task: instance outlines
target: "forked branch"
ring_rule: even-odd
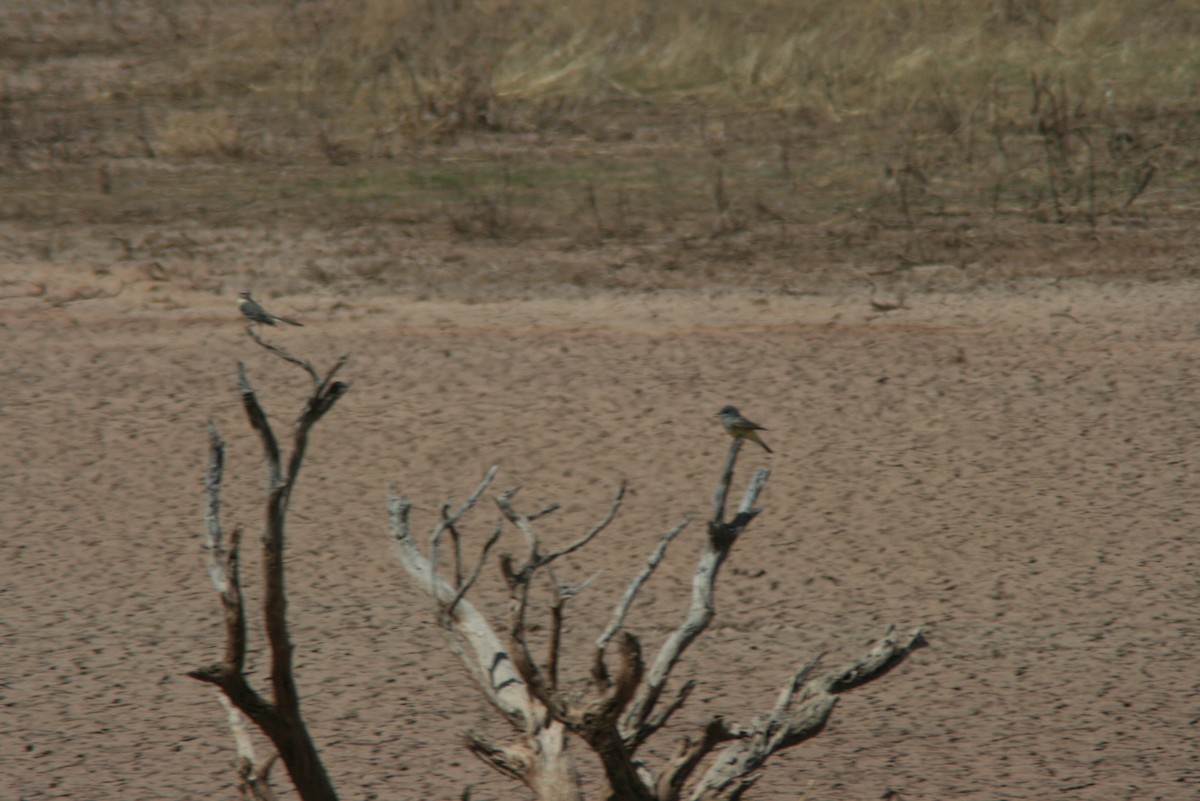
[[[454,587],[437,573],[431,560],[416,543],[411,528],[410,514],[412,503],[406,498],[389,495],[388,502],[390,535],[394,555],[417,585],[430,595],[438,609],[438,617],[447,635],[447,641],[485,697],[511,721],[523,728],[537,724],[521,679],[513,667],[507,651],[487,620],[465,596],[473,580],[469,578],[461,587]],[[480,484],[485,490],[495,472],[493,467]],[[486,545],[480,559],[481,564],[491,546]],[[492,544],[499,535],[493,531]],[[479,566],[471,573],[478,576]]]
[[[266,522],[263,535],[264,615],[271,656],[271,700],[267,700],[251,688],[244,674],[246,647],[245,613],[237,566],[239,537],[236,530],[227,549],[223,545],[219,519],[220,491],[224,461],[224,446],[214,426],[210,426],[210,455],[206,486],[207,504],[205,542],[211,580],[221,596],[226,625],[225,657],[221,663],[192,671],[189,676],[218,686],[232,705],[257,725],[276,747],[301,798],[305,801],[337,801],[335,792],[301,716],[292,663],[293,648],[288,629],[284,565],[285,527],[289,500],[303,462],[310,430],[347,390],[349,385],[332,379],[347,360],[343,357],[322,377],[309,365],[250,335],[270,351],[308,371],[315,386],[293,428],[293,447],[286,474],[282,469],[280,447],[267,416],[249,382],[243,364],[238,364],[238,387],[249,422],[262,443],[267,477]],[[265,787],[268,764],[264,763],[258,778]]]
[[[411,530],[411,503],[405,498],[389,497],[390,530],[394,553],[416,585],[426,591],[434,601],[449,646],[467,670],[468,674],[483,694],[523,736],[520,743],[500,745],[481,734],[468,734],[467,743],[472,752],[497,770],[525,783],[543,801],[583,801],[573,758],[566,749],[566,728],[556,721],[529,686],[502,639],[465,595],[477,578],[489,551],[500,536],[500,526],[495,527],[482,549],[478,563],[465,578],[460,579],[456,568],[453,585],[435,570],[437,534],[430,535],[428,556],[416,543]],[[477,499],[496,473],[493,466],[470,498]],[[451,518],[457,527],[461,516],[442,514],[441,529]],[[462,509],[464,514],[473,504],[473,500]],[[527,526],[531,517],[521,518]]]
[[[648,673],[646,681],[623,719],[622,732],[634,748],[666,722],[665,718],[655,718],[657,726],[648,725],[655,707],[675,665],[692,642],[707,628],[715,614],[715,583],[720,569],[738,537],[761,510],[754,507],[758,496],[769,477],[770,470],[757,469],[747,485],[739,510],[731,522],[724,521],[725,508],[737,456],[744,440],[732,439],[714,497],[713,517],[708,524],[708,534],[696,569],[693,574],[691,603],[684,620],[662,645]]]
[[[822,731],[837,702],[839,694],[881,677],[915,650],[928,644],[921,630],[915,629],[903,638],[897,637],[893,627],[867,654],[840,669],[814,679],[808,678],[816,668],[819,656],[805,664],[782,691],[772,712],[756,719],[746,728],[737,732],[738,741],[724,749],[688,796],[689,801],[735,801],[757,780],[759,770],[768,757],[781,750],[812,738]]]

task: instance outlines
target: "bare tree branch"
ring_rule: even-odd
[[[690,801],[732,801],[740,797],[757,778],[757,772],[769,756],[784,748],[792,746],[819,734],[823,729],[838,700],[839,694],[881,677],[915,650],[928,644],[919,628],[900,639],[892,628],[866,655],[840,669],[814,679],[807,679],[815,668],[819,657],[809,660],[782,690],[772,712],[758,718],[739,734],[739,741],[725,749],[689,794]],[[797,696],[802,702],[793,708]]]
[[[481,550],[480,556],[470,575],[460,583],[454,596],[444,609],[447,616],[452,616],[457,605],[473,585],[479,576],[488,554],[503,532],[502,524],[498,523],[495,527]]]
[[[512,500],[519,491],[521,487],[515,487],[503,493],[494,499],[503,516],[514,524],[524,534],[528,555],[525,562],[531,565],[535,562],[538,555],[539,538],[528,517],[516,511],[511,504]]]
[[[604,518],[588,532],[574,542],[557,550],[544,555],[539,553],[540,539],[531,524],[532,519],[516,510],[512,505],[512,499],[520,489],[514,488],[498,496],[495,500],[502,513],[511,522],[525,535],[528,554],[525,564],[521,569],[530,573],[548,564],[581,548],[592,540],[611,523],[620,507],[626,490],[626,483],[622,481]],[[540,517],[558,508],[557,505],[551,505],[540,511],[536,516]]]
[[[452,514],[447,514],[449,507],[448,503],[442,507],[443,518],[435,527],[430,536],[430,544],[431,548],[444,531],[456,524],[476,505],[479,499],[493,481],[498,470],[498,465],[492,465],[486,472],[483,478],[474,490]]]
[[[528,554],[524,563],[518,568],[510,557],[501,557],[501,570],[510,592],[511,604],[509,635],[510,650],[515,667],[528,686],[530,693],[557,719],[570,727],[576,725],[577,719],[557,690],[558,653],[565,604],[572,594],[555,580],[550,566],[554,560],[578,550],[592,540],[611,523],[620,507],[627,486],[622,481],[604,518],[588,532],[571,544],[546,554],[540,554],[540,540],[528,517],[516,510],[511,503],[517,489],[508,491],[495,499],[503,515],[524,533]],[[530,585],[537,570],[545,568],[548,572],[555,598],[551,608],[551,624],[546,667],[541,669],[531,654],[526,636],[527,631],[526,618]]]
[[[224,661],[188,672],[191,677],[214,684],[223,689],[229,686],[256,706],[265,708],[268,704],[245,684],[243,676],[246,648],[246,627],[238,564],[240,529],[235,529],[226,548],[220,523],[220,490],[223,478],[224,444],[215,426],[209,423],[209,466],[206,476],[206,509],[205,550],[210,578],[221,597],[225,627]]]
[[[740,438],[734,438],[731,442],[718,479],[717,487],[714,494],[712,521],[723,521],[726,503],[736,460],[744,440]]]
[[[683,706],[696,686],[696,680],[688,679],[677,692],[675,698],[667,705],[654,714],[635,732],[629,733],[627,741],[633,751],[642,743],[666,724],[674,713]]]
[[[527,784],[541,801],[568,797],[576,801],[583,795],[566,749],[566,733],[582,738],[599,758],[609,784],[609,801],[669,801],[737,798],[756,781],[758,768],[771,753],[819,732],[837,700],[836,694],[876,678],[903,659],[917,640],[904,644],[889,636],[863,658],[821,679],[810,679],[818,660],[805,664],[780,693],[772,710],[743,728],[712,718],[694,739],[687,739],[657,780],[634,752],[684,705],[697,684],[687,680],[661,709],[658,705],[675,664],[714,617],[715,580],[733,545],[761,510],[755,506],[771,472],[757,469],[747,482],[740,505],[730,520],[724,519],[740,442],[733,440],[719,478],[707,533],[693,578],[691,604],[683,620],[661,646],[652,666],[647,671],[638,638],[622,630],[635,598],[664,557],[669,544],[691,522],[689,517],[663,535],[616,605],[609,623],[597,639],[590,694],[562,692],[559,671],[567,604],[591,579],[574,589],[556,581],[552,562],[585,546],[610,524],[623,501],[623,483],[604,518],[584,535],[564,547],[545,553],[532,520],[557,508],[553,505],[530,517],[514,508],[515,487],[494,499],[503,516],[524,535],[524,558],[502,554],[499,563],[510,597],[506,651],[498,644],[500,639],[465,598],[498,534],[494,530],[470,576],[463,580],[457,559],[453,588],[435,573],[438,536],[431,537],[429,561],[414,547],[408,529],[408,502],[391,500],[394,543],[407,570],[437,600],[452,647],[485,693],[525,735],[519,743],[500,745],[476,734],[467,742],[474,753],[496,769]],[[552,591],[545,666],[539,665],[530,651],[529,596],[538,571],[544,569]],[[605,664],[605,649],[619,633],[619,649],[612,677]],[[702,764],[723,744],[731,742],[700,780],[693,779]],[[459,642],[471,643],[476,655],[469,657]],[[442,507],[442,526],[448,526],[448,507]],[[498,697],[511,692],[507,706]]]
[[[618,664],[615,679],[609,687],[597,697],[577,719],[577,723],[570,728],[581,736],[599,756],[612,792],[611,797],[625,801],[655,801],[655,795],[642,777],[617,724],[620,715],[632,698],[642,678],[644,667],[639,640],[632,634],[626,631],[621,636],[618,653]]]
[[[229,724],[235,740],[238,757],[237,770],[240,782],[239,791],[242,796],[253,801],[277,801],[277,797],[269,784],[269,774],[279,755],[274,752],[262,762],[258,760],[245,717],[239,709],[231,703],[223,693],[217,691],[217,697],[227,714]]]
[[[677,801],[688,779],[702,760],[718,745],[738,737],[720,717],[713,717],[705,727],[699,739],[695,741],[685,739],[673,760],[669,769],[663,773],[656,785],[657,801]]]
[[[292,671],[293,648],[288,630],[284,561],[285,539],[285,523],[291,482],[282,480],[281,475],[279,447],[267,417],[246,377],[243,365],[239,364],[238,379],[243,402],[252,425],[260,435],[267,463],[268,483],[267,523],[263,538],[264,554],[263,568],[265,585],[264,612],[266,630],[271,652],[271,681],[274,705],[285,715],[294,710],[298,710],[299,700]]]
[[[271,428],[268,418],[258,402],[246,376],[244,364],[239,362],[237,373],[238,385],[244,408],[252,428],[258,433],[265,453],[265,465],[267,472],[268,492],[275,492],[284,483],[280,467],[280,455],[278,442]]]
[[[315,368],[311,363],[293,356],[281,348],[267,342],[260,337],[255,329],[255,325],[252,323],[246,326],[246,334],[256,343],[276,356],[305,370],[313,381],[314,391],[320,386],[321,380]]]
[[[550,687],[558,689],[558,666],[561,643],[561,632],[565,617],[565,607],[567,602],[579,594],[601,575],[603,571],[598,571],[574,587],[559,583],[550,565],[545,565],[554,596],[550,609],[551,619],[547,649],[546,672]]]
[[[439,568],[440,542],[442,533],[451,531],[455,545],[455,587],[461,586],[461,553],[455,526],[476,504],[493,480],[498,469],[498,465],[492,465],[477,487],[456,511],[450,514],[448,502],[441,507],[442,519],[434,528],[429,537],[429,556],[432,574],[436,575]]]
[[[220,521],[220,491],[223,479],[224,453],[225,445],[215,425],[209,421],[209,465],[205,480],[206,504],[205,552],[210,579],[221,597],[226,633],[224,662],[214,668],[220,672],[242,673],[245,659],[246,643],[246,624],[240,584],[239,564],[240,528],[235,529],[226,548]]]
[[[619,631],[630,608],[640,589],[650,577],[663,558],[670,543],[689,524],[692,518],[689,514],[676,527],[662,535],[657,546],[638,575],[631,581],[614,611],[612,619],[609,624],[596,640],[597,659],[601,659],[609,641]]]
[[[514,492],[506,493],[495,499],[503,515],[524,533],[527,551],[525,561],[518,567],[511,556],[503,556],[500,561],[501,571],[510,592],[509,646],[513,663],[529,692],[554,720],[584,739],[599,756],[614,797],[634,801],[653,801],[653,795],[618,728],[617,721],[634,695],[644,672],[640,645],[636,637],[627,633],[621,639],[620,662],[615,681],[593,684],[597,694],[590,703],[581,706],[558,691],[558,665],[564,605],[581,588],[567,589],[554,578],[551,562],[583,547],[610,524],[621,505],[626,487],[623,482],[603,519],[584,535],[565,547],[544,554],[540,553],[540,540],[529,519],[514,508],[511,502]],[[531,582],[539,569],[546,569],[554,595],[546,665],[544,669],[535,662],[529,649],[526,618]]]
[[[482,733],[474,732],[468,732],[464,738],[467,746],[475,755],[502,773],[522,782],[530,765],[530,759],[526,749],[500,745]]]
[[[616,677],[610,689],[592,704],[587,717],[596,724],[601,722],[615,734],[617,718],[632,699],[644,673],[644,665],[640,643],[636,636],[628,632],[623,632],[617,657],[619,661]]]
[[[206,548],[208,552],[210,577],[221,595],[226,624],[226,645],[224,662],[190,672],[191,677],[217,685],[233,705],[253,721],[273,743],[303,801],[336,801],[336,794],[300,714],[299,698],[294,679],[284,576],[285,527],[288,504],[304,458],[309,431],[349,387],[332,379],[346,361],[344,357],[322,379],[311,366],[268,345],[251,332],[251,337],[275,354],[307,370],[315,385],[293,430],[293,447],[286,478],[282,472],[280,447],[268,419],[246,375],[243,363],[238,365],[238,386],[245,412],[263,447],[267,481],[266,524],[262,540],[265,588],[263,609],[271,657],[272,700],[268,702],[250,687],[244,675],[246,643],[245,618],[237,567],[238,531],[234,533],[228,550],[223,550],[219,521],[219,499],[224,447],[214,427],[210,427],[210,460],[206,483]]]
[[[266,706],[265,702],[240,681],[244,667],[246,648],[246,626],[238,566],[241,528],[234,529],[226,549],[220,521],[220,490],[223,479],[224,453],[225,444],[211,420],[209,426],[209,465],[205,480],[206,509],[205,518],[205,550],[210,580],[221,597],[226,631],[224,660],[220,663],[190,672],[190,676],[218,685],[217,699],[225,709],[238,753],[237,771],[240,783],[240,793],[256,801],[276,801],[267,779],[277,754],[260,763],[257,759],[243,713],[219,690],[226,684],[241,684],[239,691],[249,695],[257,705]]]
[[[503,554],[500,560],[502,574],[510,591],[509,652],[514,666],[534,698],[543,705],[554,719],[569,724],[572,719],[567,705],[555,689],[544,671],[539,667],[530,650],[526,636],[528,629],[525,622],[531,573],[528,562],[521,570],[515,570],[511,557]],[[536,538],[532,544],[536,560]]]
[[[572,597],[574,593],[565,590],[556,580],[551,569],[547,566],[554,594],[554,600],[550,608],[551,621],[547,646],[546,671],[550,688],[557,691],[559,673],[558,669],[562,627],[565,617],[565,606]]]
[[[560,504],[556,503],[550,503],[538,511],[527,516],[527,519],[531,522],[548,515],[560,509]]]
[[[815,669],[823,656],[823,652],[811,658],[794,673],[790,683],[782,688],[770,716],[773,719],[780,719],[788,713],[797,693]]]
[[[554,722],[539,733],[534,747],[521,744],[500,745],[480,733],[468,733],[466,739],[467,747],[480,759],[500,772],[526,784],[540,801],[583,801],[583,795],[576,772],[568,753],[562,725]]]
[[[461,587],[464,580],[463,571],[462,548],[461,535],[456,525],[450,518],[449,511],[450,507],[448,502],[442,505],[441,510],[442,519],[447,531],[450,535],[453,547],[453,555],[454,559],[453,566],[454,586]]]
[[[696,637],[707,628],[715,614],[715,582],[720,569],[738,536],[760,511],[753,506],[769,475],[769,470],[758,469],[749,481],[739,510],[732,521],[725,523],[723,517],[734,465],[743,440],[733,439],[719,478],[714,500],[713,519],[709,521],[707,538],[692,580],[692,601],[684,620],[662,645],[648,673],[647,680],[623,719],[623,733],[627,740],[635,744],[643,742],[649,732],[643,731],[675,665]]]
[[[836,694],[845,692],[882,676],[902,661],[913,651],[928,644],[921,629],[916,629],[909,633],[903,642],[898,641],[894,625],[867,655],[829,676],[829,691]]]
[[[501,531],[499,525],[492,533],[471,576],[454,588],[433,571],[432,563],[414,543],[408,518],[411,505],[405,498],[388,497],[391,538],[396,557],[418,586],[430,594],[442,610],[439,614],[450,647],[484,695],[524,737],[523,743],[501,746],[480,735],[469,736],[468,744],[474,754],[494,768],[525,783],[541,801],[583,801],[574,761],[567,749],[566,728],[560,721],[555,720],[528,685],[510,651],[516,650],[511,646],[506,649],[489,623],[465,596],[479,574],[482,564]],[[490,481],[494,468],[485,479]]]
[[[570,554],[586,545],[607,527],[613,520],[622,503],[626,488],[626,482],[622,480],[606,515],[601,521],[588,532],[573,543],[543,556],[540,561],[541,564],[548,564],[559,558]]]
[[[224,456],[225,443],[221,438],[214,422],[210,420],[208,425],[209,445],[209,464],[205,479],[205,538],[204,547],[208,564],[209,577],[218,593],[225,594],[229,583],[222,529],[220,523],[220,490],[223,478]]]
[[[519,728],[534,727],[537,718],[519,675],[514,668],[507,650],[484,617],[466,597],[458,597],[458,589],[452,587],[432,571],[432,564],[416,545],[412,536],[408,519],[411,503],[406,499],[392,496],[388,500],[391,540],[396,558],[419,586],[427,592],[440,604],[454,604],[454,614],[442,616],[444,623],[450,625],[448,641],[485,697]],[[470,655],[461,647],[464,643],[470,650]]]
[[[294,425],[307,431],[331,409],[336,402],[351,386],[347,383],[333,380],[336,375],[348,361],[348,356],[343,355],[337,360],[317,386],[315,391],[309,398],[306,409],[299,420]],[[288,474],[293,480],[299,468],[300,461],[297,457],[297,450],[293,449],[292,468]],[[301,448],[298,452],[302,458],[303,452]]]

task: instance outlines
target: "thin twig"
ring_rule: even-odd
[[[255,325],[251,323],[246,326],[246,334],[256,343],[276,356],[305,370],[313,380],[314,394],[319,391],[321,384],[321,379],[316,369],[311,363],[294,356],[281,348],[267,342],[260,337],[255,329]]]
[[[498,465],[492,465],[486,472],[483,478],[474,490],[452,514],[447,514],[448,503],[442,506],[442,519],[434,528],[430,535],[429,542],[431,550],[443,532],[455,524],[476,505],[479,499],[493,481],[498,469]]]
[[[434,528],[429,537],[429,560],[431,567],[430,582],[435,581],[438,575],[441,536],[446,530],[451,530],[462,517],[474,507],[495,476],[499,465],[492,465],[476,488],[453,513],[449,513],[449,504],[444,504],[442,508],[442,519]],[[461,582],[461,556],[457,544],[457,537],[455,537],[456,547],[456,574],[455,587]],[[431,592],[435,600],[439,599],[431,583]]]
[[[530,579],[532,574],[527,565],[519,571],[514,568],[512,558],[502,554],[500,561],[501,570],[510,592],[509,655],[516,670],[525,683],[531,695],[544,706],[552,717],[567,723],[568,707],[537,664],[530,651],[526,636],[528,628],[525,621],[528,602]]]
[[[565,616],[565,606],[572,596],[564,590],[561,586],[554,582],[555,599],[550,608],[550,630],[547,644],[546,673],[549,686],[552,690],[558,690],[558,669],[562,627]]]
[[[562,626],[565,619],[565,605],[603,574],[603,570],[599,570],[579,584],[573,587],[559,583],[555,577],[551,565],[545,565],[546,569],[551,581],[554,601],[551,605],[551,622],[547,650],[546,673],[551,687],[557,689],[558,669]]]
[[[528,517],[516,511],[511,502],[521,487],[515,487],[496,497],[495,501],[502,514],[524,534],[528,553],[525,563],[530,565],[536,561],[539,542],[537,534],[533,528]]]
[[[463,569],[461,536],[456,525],[448,520],[449,505],[448,503],[441,506],[441,513],[444,521],[446,521],[446,530],[450,535],[453,547],[453,554],[454,586],[457,587],[461,586],[463,582]]]
[[[481,550],[480,557],[468,578],[459,585],[454,596],[445,607],[445,613],[447,617],[452,616],[457,605],[473,585],[479,576],[487,556],[489,552],[502,534],[502,523],[498,523]]]
[[[1138,182],[1129,194],[1123,205],[1123,209],[1128,210],[1132,205],[1145,191],[1158,170],[1158,165],[1153,161],[1149,161],[1142,167],[1142,174]]]
[[[560,504],[556,503],[551,503],[538,511],[527,516],[528,521],[535,521],[544,516],[546,516],[560,509]]]
[[[609,641],[619,631],[630,608],[637,594],[662,560],[670,543],[692,520],[690,514],[671,530],[662,535],[656,547],[647,560],[642,570],[631,580],[613,613],[610,623],[596,640],[596,648],[599,653],[598,656],[603,653]]]
[[[570,554],[586,545],[607,527],[611,523],[620,507],[626,490],[626,482],[622,481],[617,491],[606,515],[601,521],[588,532],[573,543],[543,556],[538,561],[539,565],[546,565],[559,558]]]
[[[408,498],[393,495],[393,489],[389,483],[387,494],[387,506],[389,514],[389,530],[393,541],[411,541],[409,521],[409,513],[412,507],[412,503]]]
[[[323,379],[318,383],[315,395],[323,395],[328,391],[336,375],[349,360],[348,355],[342,355],[329,370]],[[306,369],[311,371],[312,367],[306,363]]]
[[[225,581],[225,590],[221,593],[227,632],[225,662],[228,671],[239,674],[244,670],[247,642],[245,609],[240,583],[239,555],[242,530],[240,526],[235,528],[231,534],[228,550],[221,556]]]

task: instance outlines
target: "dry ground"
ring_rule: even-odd
[[[843,699],[826,734],[771,764],[755,798],[792,799],[811,782],[813,799],[878,798],[891,789],[907,799],[1193,799],[1200,784],[1200,759],[1193,745],[1200,708],[1192,666],[1198,649],[1194,469],[1197,390],[1195,282],[1029,281],[1004,289],[910,295],[907,308],[880,315],[857,287],[806,297],[661,292],[467,303],[393,295],[271,297],[269,305],[308,322],[275,338],[323,363],[349,352],[352,392],[317,430],[290,526],[293,615],[306,715],[345,799],[451,798],[472,782],[478,799],[523,798],[523,792],[470,759],[458,741],[464,727],[494,727],[488,708],[470,690],[385,545],[385,483],[415,498],[426,522],[448,494],[464,494],[490,462],[502,463],[501,486],[522,484],[526,505],[564,504],[547,536],[564,540],[600,515],[620,478],[633,488],[617,526],[571,562],[565,580],[604,572],[576,607],[571,642],[582,648],[659,532],[688,512],[703,513],[726,441],[711,413],[728,401],[767,425],[775,456],[746,451],[750,465],[771,466],[765,512],[738,546],[720,584],[718,621],[682,666],[703,683],[672,737],[717,711],[739,720],[766,706],[795,665],[819,650],[832,662],[856,654],[889,624],[928,624],[931,644],[886,678]],[[182,675],[219,654],[220,616],[199,552],[206,419],[214,418],[230,442],[226,521],[258,527],[259,450],[237,408],[233,368],[242,360],[280,424],[296,410],[303,377],[255,347],[242,333],[230,296],[137,276],[29,266],[8,270],[0,323],[5,334],[0,579],[0,798],[19,799],[232,798],[232,744],[211,690]],[[700,528],[682,536],[636,611],[634,628],[653,648],[679,618]],[[486,513],[467,532],[479,538],[491,523]]]

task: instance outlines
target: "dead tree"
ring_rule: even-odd
[[[224,444],[214,424],[209,425],[209,465],[206,480],[206,519],[205,544],[210,578],[221,598],[225,624],[225,647],[222,661],[189,672],[190,677],[218,686],[237,744],[241,794],[259,801],[274,801],[267,779],[276,755],[258,762],[245,722],[248,718],[271,740],[302,801],[336,801],[337,796],[302,717],[293,671],[293,647],[289,636],[284,566],[285,528],[289,503],[306,451],[310,430],[349,388],[347,384],[333,379],[347,360],[342,356],[323,377],[309,364],[264,341],[248,328],[247,333],[262,347],[308,372],[313,388],[293,428],[292,451],[284,471],[280,447],[267,416],[247,378],[243,364],[238,364],[238,385],[245,412],[264,449],[267,477],[265,526],[262,535],[264,592],[263,612],[271,657],[270,700],[251,687],[245,674],[247,643],[246,618],[239,573],[240,529],[235,529],[226,544],[220,521],[220,489],[223,478]]]
[[[647,667],[639,638],[622,628],[637,594],[663,557],[669,544],[691,521],[687,517],[663,536],[612,612],[611,621],[596,640],[588,691],[584,696],[563,691],[558,669],[566,604],[583,588],[561,585],[553,575],[553,562],[584,547],[612,522],[624,497],[623,485],[600,523],[566,546],[546,551],[533,522],[557,506],[526,515],[514,506],[515,489],[494,498],[501,516],[471,570],[464,570],[459,524],[493,482],[497,468],[491,468],[467,500],[454,511],[445,505],[424,549],[414,539],[409,517],[412,503],[403,497],[389,497],[390,534],[395,555],[417,585],[431,597],[448,642],[479,690],[517,731],[514,741],[501,744],[474,732],[466,735],[469,750],[500,772],[526,784],[540,801],[580,801],[584,798],[569,742],[574,737],[594,750],[606,775],[609,798],[627,801],[730,801],[741,797],[760,776],[760,768],[770,755],[819,734],[840,694],[880,677],[926,642],[919,628],[901,637],[891,628],[866,655],[832,672],[817,674],[819,655],[804,664],[782,690],[772,710],[740,726],[715,717],[681,743],[674,757],[655,772],[637,756],[638,749],[684,705],[696,683],[686,680],[664,704],[662,695],[681,656],[715,616],[714,587],[720,568],[740,535],[761,510],[754,505],[770,471],[758,469],[748,482],[738,511],[726,521],[726,503],[742,439],[732,441],[718,481],[706,537],[693,578],[690,609]],[[499,566],[511,600],[503,638],[467,597],[506,521],[519,530],[524,544],[522,556],[500,555]],[[538,575],[547,577],[550,589],[548,640],[544,662],[533,656],[528,637],[531,587]],[[453,549],[452,577],[443,578],[439,557],[448,536]],[[708,759],[708,769],[696,779],[697,769]],[[607,650],[615,641],[612,665]]]

